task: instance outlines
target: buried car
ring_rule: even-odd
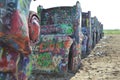
[[[40,33],[39,17],[36,14],[36,13],[29,11],[29,7],[31,2],[31,0],[0,0],[0,80],[26,80],[29,78],[31,70],[31,66],[29,65],[32,65],[30,61],[30,55],[32,51],[31,48],[30,43],[36,43],[34,42],[38,41],[38,37]]]
[[[91,21],[91,11],[87,11],[89,12],[82,12],[82,32],[84,36],[84,38],[82,42],[82,58],[86,57],[91,51],[92,49],[92,36],[91,32],[92,34]]]
[[[34,56],[34,69],[36,72],[36,70],[40,72],[41,74],[42,72],[49,73],[65,73],[70,70],[71,71],[75,71],[80,67],[81,61],[81,48],[82,38],[83,36],[81,32],[81,9],[80,4],[81,3],[77,2],[76,5],[72,6],[66,6],[56,7],[45,9],[41,6],[38,6],[37,10],[38,12],[38,14],[41,19],[40,23],[41,25],[41,31],[40,42],[33,47],[33,53],[37,55]]]

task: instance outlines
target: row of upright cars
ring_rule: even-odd
[[[82,32],[84,36],[82,43],[82,47],[83,45],[82,50],[82,56],[83,58],[87,56],[99,41],[103,36],[104,35],[103,30],[103,24],[100,22],[98,20],[96,16],[92,17],[91,16],[91,11],[87,11],[89,12],[82,12]]]
[[[56,7],[45,9],[41,6],[37,6],[37,14],[33,13],[34,12],[29,12],[30,0],[1,0],[0,3],[0,72],[3,71],[3,73],[8,71],[8,72],[18,68],[19,69],[26,74],[27,70],[24,69],[24,67],[28,68],[31,66],[26,66],[29,62],[29,58],[26,58],[31,52],[30,46],[29,43],[29,38],[33,43],[36,42],[36,43],[32,48],[32,57],[31,55],[32,61],[33,67],[33,71],[38,71],[41,73],[58,73],[63,74],[69,71],[75,72],[74,71],[78,70],[81,65],[81,59],[86,57],[91,51],[97,43],[103,36],[103,24],[102,24],[98,21],[97,17],[91,17],[91,13],[90,11],[86,12],[82,12],[82,10],[79,2],[77,0],[76,5],[72,6],[66,6]],[[15,56],[19,54],[20,53],[24,54],[21,56],[25,55],[25,60],[20,57],[21,61],[17,64],[17,60],[19,56]],[[40,25],[40,29],[38,29],[37,25],[38,21]],[[39,42],[37,38],[39,34],[39,30],[40,30]],[[13,66],[8,66],[14,63],[17,66],[11,65]],[[38,16],[40,18],[40,22],[38,18]],[[23,68],[22,70],[20,69]],[[9,79],[12,80],[14,79]]]
[[[89,55],[91,51],[103,36],[103,25],[102,23],[98,21],[97,17],[91,17],[91,11],[86,12],[82,12],[82,10],[79,2],[77,0],[76,5],[72,6],[65,6],[55,7],[46,9],[42,8],[44,7],[39,5],[37,8],[37,13],[40,18],[40,25],[41,27],[40,32],[41,34],[39,38],[40,40],[33,48],[33,54],[35,54],[33,57],[33,65],[34,63],[33,71],[38,71],[41,73],[58,73],[63,74],[69,71],[75,72],[74,71],[78,70],[81,65],[81,60]]]

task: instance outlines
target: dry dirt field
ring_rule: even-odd
[[[120,35],[105,35],[96,46],[88,57],[82,60],[82,64],[83,64],[81,68],[75,73],[69,73],[63,76],[59,76],[55,75],[54,76],[44,75],[37,75],[36,79],[33,80],[120,80]]]

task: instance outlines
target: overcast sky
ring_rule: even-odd
[[[92,16],[97,16],[98,20],[104,25],[104,29],[120,29],[120,0],[38,0],[36,1],[31,3],[31,5],[30,9],[36,11],[38,5],[41,5],[45,8],[55,7],[58,6],[72,6],[76,4],[76,1],[79,1],[81,5],[82,10],[83,12],[90,11],[91,11]]]

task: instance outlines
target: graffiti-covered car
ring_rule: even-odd
[[[96,34],[96,38],[95,43],[96,41],[95,45],[96,44],[99,42],[100,38],[100,23],[97,17],[95,15],[94,20],[94,24],[93,24],[95,28]]]
[[[41,18],[40,25],[41,23],[41,32],[40,41],[34,48],[34,54],[38,54],[37,55],[33,57],[35,58],[34,60],[35,62],[34,67],[35,65],[34,70],[38,70],[41,72],[50,73],[55,72],[60,73],[64,73],[68,71],[69,70],[74,71],[78,69],[80,65],[81,59],[81,48],[82,36],[83,38],[81,31],[81,8],[79,2],[77,2],[75,6],[64,6],[56,7],[45,9],[41,6],[38,6],[37,11],[38,9],[38,14]]]
[[[30,55],[32,51],[31,48],[30,43],[34,42],[38,40],[38,36],[40,32],[39,20],[37,16],[37,15],[32,12],[29,13],[29,12],[29,8],[31,0],[0,0],[0,80],[27,80],[30,75],[30,67],[32,66],[29,66],[30,60]],[[29,15],[30,13],[31,17],[29,18]],[[28,20],[28,18],[31,20],[29,22]],[[28,21],[29,23],[28,25]],[[29,25],[29,27],[27,26]],[[29,33],[30,31],[30,35]],[[31,33],[32,31],[32,35]]]
[[[100,40],[103,36],[103,25],[99,20],[98,31],[98,41],[100,41]]]
[[[92,46],[95,47],[95,46],[100,40],[103,36],[104,35],[103,30],[103,25],[98,19],[95,15],[94,17],[91,17],[91,21],[92,31],[92,36],[93,34],[92,39],[93,41]]]
[[[103,28],[103,24],[101,22],[100,29],[100,39],[102,39],[104,35]]]
[[[96,44],[96,33],[97,29],[96,24],[96,17],[91,17],[91,21],[92,33],[92,42],[93,40],[92,47],[94,48]]]
[[[82,42],[82,56],[83,58],[89,54],[92,48],[92,36],[91,31],[92,33],[91,22],[91,12],[89,11],[87,12],[82,12],[82,32],[84,36],[84,38]]]

